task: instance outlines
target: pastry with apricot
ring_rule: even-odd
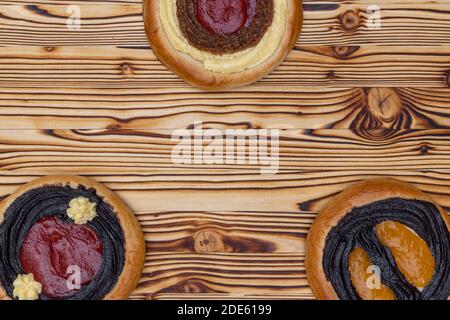
[[[392,179],[375,179],[354,184],[332,199],[318,215],[307,237],[306,266],[309,283],[316,297],[320,299],[373,300],[447,300],[450,295],[450,223],[447,213],[429,197],[411,185]]]

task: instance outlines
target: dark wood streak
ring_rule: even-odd
[[[370,46],[361,47],[357,50],[345,56],[337,56],[333,46],[302,46],[295,48],[280,67],[252,88],[270,87],[272,89],[279,87],[305,86],[370,87],[390,86],[407,87],[416,86],[448,88],[447,80],[443,76],[448,70],[450,63],[450,47],[412,47],[392,46],[388,47]],[[49,53],[45,48],[31,47],[9,47],[0,52],[0,83],[4,86],[47,88],[56,86],[67,90],[89,86],[100,88],[143,89],[167,88],[166,87],[185,89],[189,87],[159,62],[150,50],[121,49],[114,47],[87,47],[80,51],[70,47],[61,47]],[[15,61],[20,61],[20,68],[14,65]],[[356,47],[350,47],[348,53]]]
[[[19,185],[36,177],[55,172],[87,175],[104,182],[126,199],[135,211],[148,210],[149,203],[156,210],[222,210],[289,211],[304,210],[316,212],[325,201],[351,183],[364,178],[390,176],[414,183],[436,197],[444,207],[450,205],[446,196],[450,190],[447,185],[449,154],[448,129],[422,130],[390,130],[391,134],[379,139],[350,130],[323,129],[319,130],[284,130],[280,142],[280,153],[281,157],[279,174],[273,177],[261,176],[259,165],[201,165],[174,165],[171,160],[171,151],[174,144],[170,138],[170,130],[154,131],[146,130],[90,130],[50,130],[44,131],[22,130],[19,138],[11,131],[3,131],[0,146],[0,163],[1,173],[0,197],[10,193]],[[220,223],[199,226],[191,230],[211,229],[228,239],[229,225]],[[301,236],[306,232],[284,228],[281,233],[294,236]],[[262,243],[258,248],[271,248]],[[240,201],[243,196],[246,200],[245,205]],[[272,229],[274,236],[278,231]],[[272,199],[266,202],[260,199]],[[173,201],[174,195],[179,200]]]
[[[124,129],[163,129],[193,128],[195,123],[201,121],[204,128],[270,128],[293,129],[324,128],[369,130],[374,134],[373,130],[396,129],[450,128],[448,108],[444,107],[450,103],[450,89],[388,88],[315,88],[293,87],[290,91],[283,88],[246,88],[239,91],[218,93],[205,96],[193,89],[156,89],[142,90],[138,89],[122,90],[120,95],[115,89],[75,89],[55,88],[54,91],[35,89],[1,88],[0,94],[0,129],[21,128],[65,129],[70,128],[89,129],[93,128]],[[387,99],[378,99],[386,93]]]
[[[4,36],[0,36],[0,45],[29,45],[78,46],[89,45],[96,46],[113,44],[120,47],[132,45],[143,47],[148,46],[143,26],[141,1],[132,2],[126,1],[79,1],[70,2],[52,1],[30,3],[25,1],[3,1],[5,10],[15,4],[14,11],[6,10],[2,16],[7,32]],[[377,2],[382,11],[382,17],[386,17],[381,30],[368,30],[367,25],[368,19],[366,11],[370,1],[349,1],[343,2],[310,0],[304,2],[305,18],[301,41],[302,45],[356,45],[367,44],[400,45],[449,44],[449,21],[450,3],[445,0],[440,0],[427,3],[423,1],[419,4],[411,5],[414,1]],[[82,9],[82,30],[74,32],[64,28],[68,14],[65,10],[68,4],[79,4]],[[109,10],[100,12],[99,7],[108,5]],[[40,27],[35,29],[37,23]]]

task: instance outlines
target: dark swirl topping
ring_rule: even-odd
[[[353,249],[362,248],[367,252],[373,264],[379,267],[381,272],[381,281],[394,292],[396,299],[403,300],[446,300],[450,294],[450,235],[446,224],[438,208],[433,203],[416,200],[409,200],[398,198],[392,198],[382,200],[354,209],[339,221],[338,225],[331,229],[327,237],[323,257],[323,266],[326,277],[331,283],[340,299],[361,299],[352,284],[349,269],[349,256]],[[426,242],[435,260],[435,273],[424,289],[420,290],[407,281],[404,275],[399,271],[392,252],[381,243],[376,234],[375,226],[385,221],[393,221],[401,223],[412,230]]]
[[[191,45],[201,50],[210,52],[218,55],[238,52],[256,46],[262,38],[273,21],[274,9],[274,4],[273,0],[219,0],[215,1],[193,0],[177,0],[177,15],[182,33],[187,39]]]
[[[79,197],[84,197],[97,204],[96,208],[97,216],[85,225],[94,233],[86,239],[93,238],[94,234],[100,238],[102,247],[101,254],[101,265],[90,280],[69,296],[47,296],[44,292],[38,297],[43,300],[54,299],[81,300],[89,299],[96,300],[103,299],[115,285],[124,267],[125,255],[125,242],[123,232],[116,215],[110,205],[104,202],[96,193],[94,189],[87,189],[81,186],[76,189],[72,189],[68,186],[55,186],[42,187],[33,189],[19,196],[6,210],[3,222],[0,227],[0,280],[9,297],[13,296],[13,283],[17,275],[26,273],[21,263],[20,254],[23,244],[30,232],[43,221],[47,223],[52,218],[57,218],[60,222],[68,225],[74,222],[65,214],[71,199]],[[58,231],[66,229],[70,231],[67,227],[59,226]]]

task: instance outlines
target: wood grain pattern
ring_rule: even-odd
[[[296,254],[261,255],[257,254],[206,254],[154,254],[148,256],[150,262],[146,265],[145,274],[140,284],[140,288],[135,291],[136,296],[142,294],[147,297],[146,292],[155,292],[149,297],[157,298],[160,294],[183,293],[211,293],[215,294],[226,293],[232,296],[237,295],[243,296],[250,295],[256,295],[263,290],[269,295],[290,295],[290,298],[302,295],[311,298],[312,296],[308,288],[304,268],[304,255]],[[146,270],[151,270],[151,276],[147,274]]]
[[[272,87],[302,85],[315,85],[353,87],[368,86],[372,87],[387,86],[405,87],[409,86],[442,87],[449,88],[450,46],[432,47],[386,47],[372,46],[339,48],[318,46],[320,47],[297,47],[277,70],[259,82],[260,85]],[[70,87],[82,87],[86,86],[131,88],[172,87],[184,87],[188,86],[160,63],[150,50],[142,48],[92,47],[19,47],[4,47],[0,52],[0,82],[2,86],[52,87],[56,85]]]
[[[89,88],[69,89],[61,88],[24,88],[2,87],[0,91],[0,129],[65,129],[69,128],[86,129],[98,128],[133,129],[166,129],[189,128],[201,121],[205,127],[220,128],[230,127],[241,128],[317,129],[324,128],[370,130],[377,129],[417,129],[450,128],[450,112],[447,107],[450,103],[450,89],[400,88],[393,89],[383,88],[362,89],[285,87],[266,89],[257,87],[245,88],[231,92],[204,94],[194,89],[170,88],[136,89],[123,89],[119,92],[115,89]]]
[[[189,87],[165,68],[152,54],[144,34],[141,0],[0,0],[0,198],[5,197],[23,183],[47,174],[79,174],[95,178],[115,191],[135,211],[144,231],[148,250],[144,275],[131,299],[313,299],[305,275],[305,237],[314,218],[327,201],[353,182],[372,177],[394,177],[414,184],[450,210],[450,0],[306,0],[303,34],[295,49],[279,69],[258,84],[229,92],[205,93]],[[176,142],[170,138],[174,129],[185,128],[191,131],[200,121],[205,128],[224,130],[228,128],[281,128],[279,174],[261,175],[259,166],[250,164],[178,165],[171,162],[171,152]],[[72,31],[66,29],[67,5],[80,4],[82,11],[82,30]],[[370,30],[367,26],[367,5],[378,4],[382,10],[382,30]]]
[[[25,174],[43,174],[58,170],[65,173],[73,173],[82,168],[86,174],[107,174],[112,172],[145,176],[157,173],[166,174],[172,172],[180,177],[174,177],[174,181],[183,180],[183,176],[195,175],[201,168],[212,175],[233,174],[233,170],[241,170],[251,174],[259,174],[260,164],[202,164],[200,168],[195,164],[173,164],[171,157],[172,148],[180,142],[176,139],[172,139],[172,130],[20,130],[20,136],[12,130],[3,130],[1,134],[0,147],[0,170],[7,172]],[[450,133],[450,129],[420,130],[377,130],[361,131],[326,129],[315,130],[281,130],[279,151],[280,157],[280,172],[300,172],[310,170],[319,171],[325,167],[329,170],[336,171],[360,170],[375,171],[381,169],[419,171],[448,169],[447,164],[450,160],[450,139],[445,139]],[[204,148],[208,145],[209,141],[203,141]]]
[[[366,44],[389,45],[433,45],[437,43],[444,45],[450,44],[450,21],[448,17],[450,10],[450,3],[441,0],[430,3],[423,2],[412,7],[410,3],[395,2],[387,3],[376,1],[353,1],[331,3],[326,1],[304,1],[304,25],[300,43],[304,45],[359,45]],[[69,30],[66,25],[69,14],[67,10],[68,4],[59,2],[55,5],[50,2],[29,4],[3,5],[0,9],[0,23],[4,32],[0,34],[0,45],[74,46],[94,46],[107,45],[128,46],[133,45],[147,46],[147,41],[143,27],[142,10],[142,3],[124,2],[119,1],[106,4],[98,4],[94,2],[80,2],[82,28],[78,31]],[[370,29],[367,7],[371,4],[379,5],[382,15],[382,30]],[[355,16],[354,25],[348,25],[348,16]],[[107,4],[109,10],[104,10]],[[70,0],[70,4],[77,3]]]
[[[204,211],[252,211],[295,212],[300,208],[307,211],[317,211],[324,202],[344,187],[360,179],[379,176],[391,176],[415,183],[434,196],[442,205],[450,207],[450,199],[445,195],[450,191],[448,181],[450,172],[448,167],[450,143],[448,130],[391,130],[392,134],[379,136],[375,130],[372,135],[344,130],[285,130],[281,138],[280,153],[281,157],[280,172],[276,175],[260,175],[260,165],[175,165],[171,159],[171,149],[178,141],[171,141],[171,131],[70,130],[20,131],[20,138],[12,131],[3,131],[1,135],[1,176],[0,195],[5,196],[20,184],[42,175],[60,173],[69,173],[91,176],[107,184],[126,200],[135,211],[197,211],[200,207]]]

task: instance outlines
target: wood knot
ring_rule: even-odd
[[[349,56],[355,52],[359,49],[359,46],[334,46],[333,49],[336,56],[336,57],[340,58],[344,58]]]
[[[384,142],[395,137],[399,130],[395,130],[388,128],[366,129],[364,128],[357,131],[358,135],[368,140],[375,141],[380,141]]]
[[[121,125],[119,124],[111,124],[107,126],[107,129],[110,130],[117,130],[121,129]]]
[[[327,74],[327,78],[331,80],[334,80],[336,76],[335,72],[331,70],[331,72],[330,70]]]
[[[133,70],[131,66],[127,63],[123,63],[122,65],[121,63],[120,69],[122,74],[127,75],[131,75],[133,72]]]
[[[196,294],[207,293],[213,293],[216,291],[212,289],[211,289],[201,282],[201,281],[193,279],[188,279],[169,287],[164,289],[159,292],[164,293],[192,293]]]
[[[450,71],[449,69],[446,73],[446,82],[448,87],[450,88]]]
[[[360,20],[357,12],[356,12],[352,10],[348,10],[341,16],[340,21],[344,30],[349,31],[353,31],[357,29],[360,24]]]
[[[386,124],[394,122],[402,112],[402,106],[401,99],[397,93],[393,89],[389,88],[371,88],[368,93],[367,97],[368,101],[368,111],[376,118]]]
[[[419,149],[421,155],[423,155],[428,154],[428,153],[430,149],[430,147],[426,144],[422,144]]]
[[[44,47],[45,51],[49,52],[53,52],[55,49],[55,47],[51,46],[48,46]]]
[[[197,252],[225,252],[225,246],[223,242],[221,234],[213,230],[201,230],[194,235],[194,247]]]
[[[197,283],[193,282],[187,282],[183,284],[180,289],[180,292],[185,293],[205,293],[205,289],[204,291],[201,285],[200,287]]]

